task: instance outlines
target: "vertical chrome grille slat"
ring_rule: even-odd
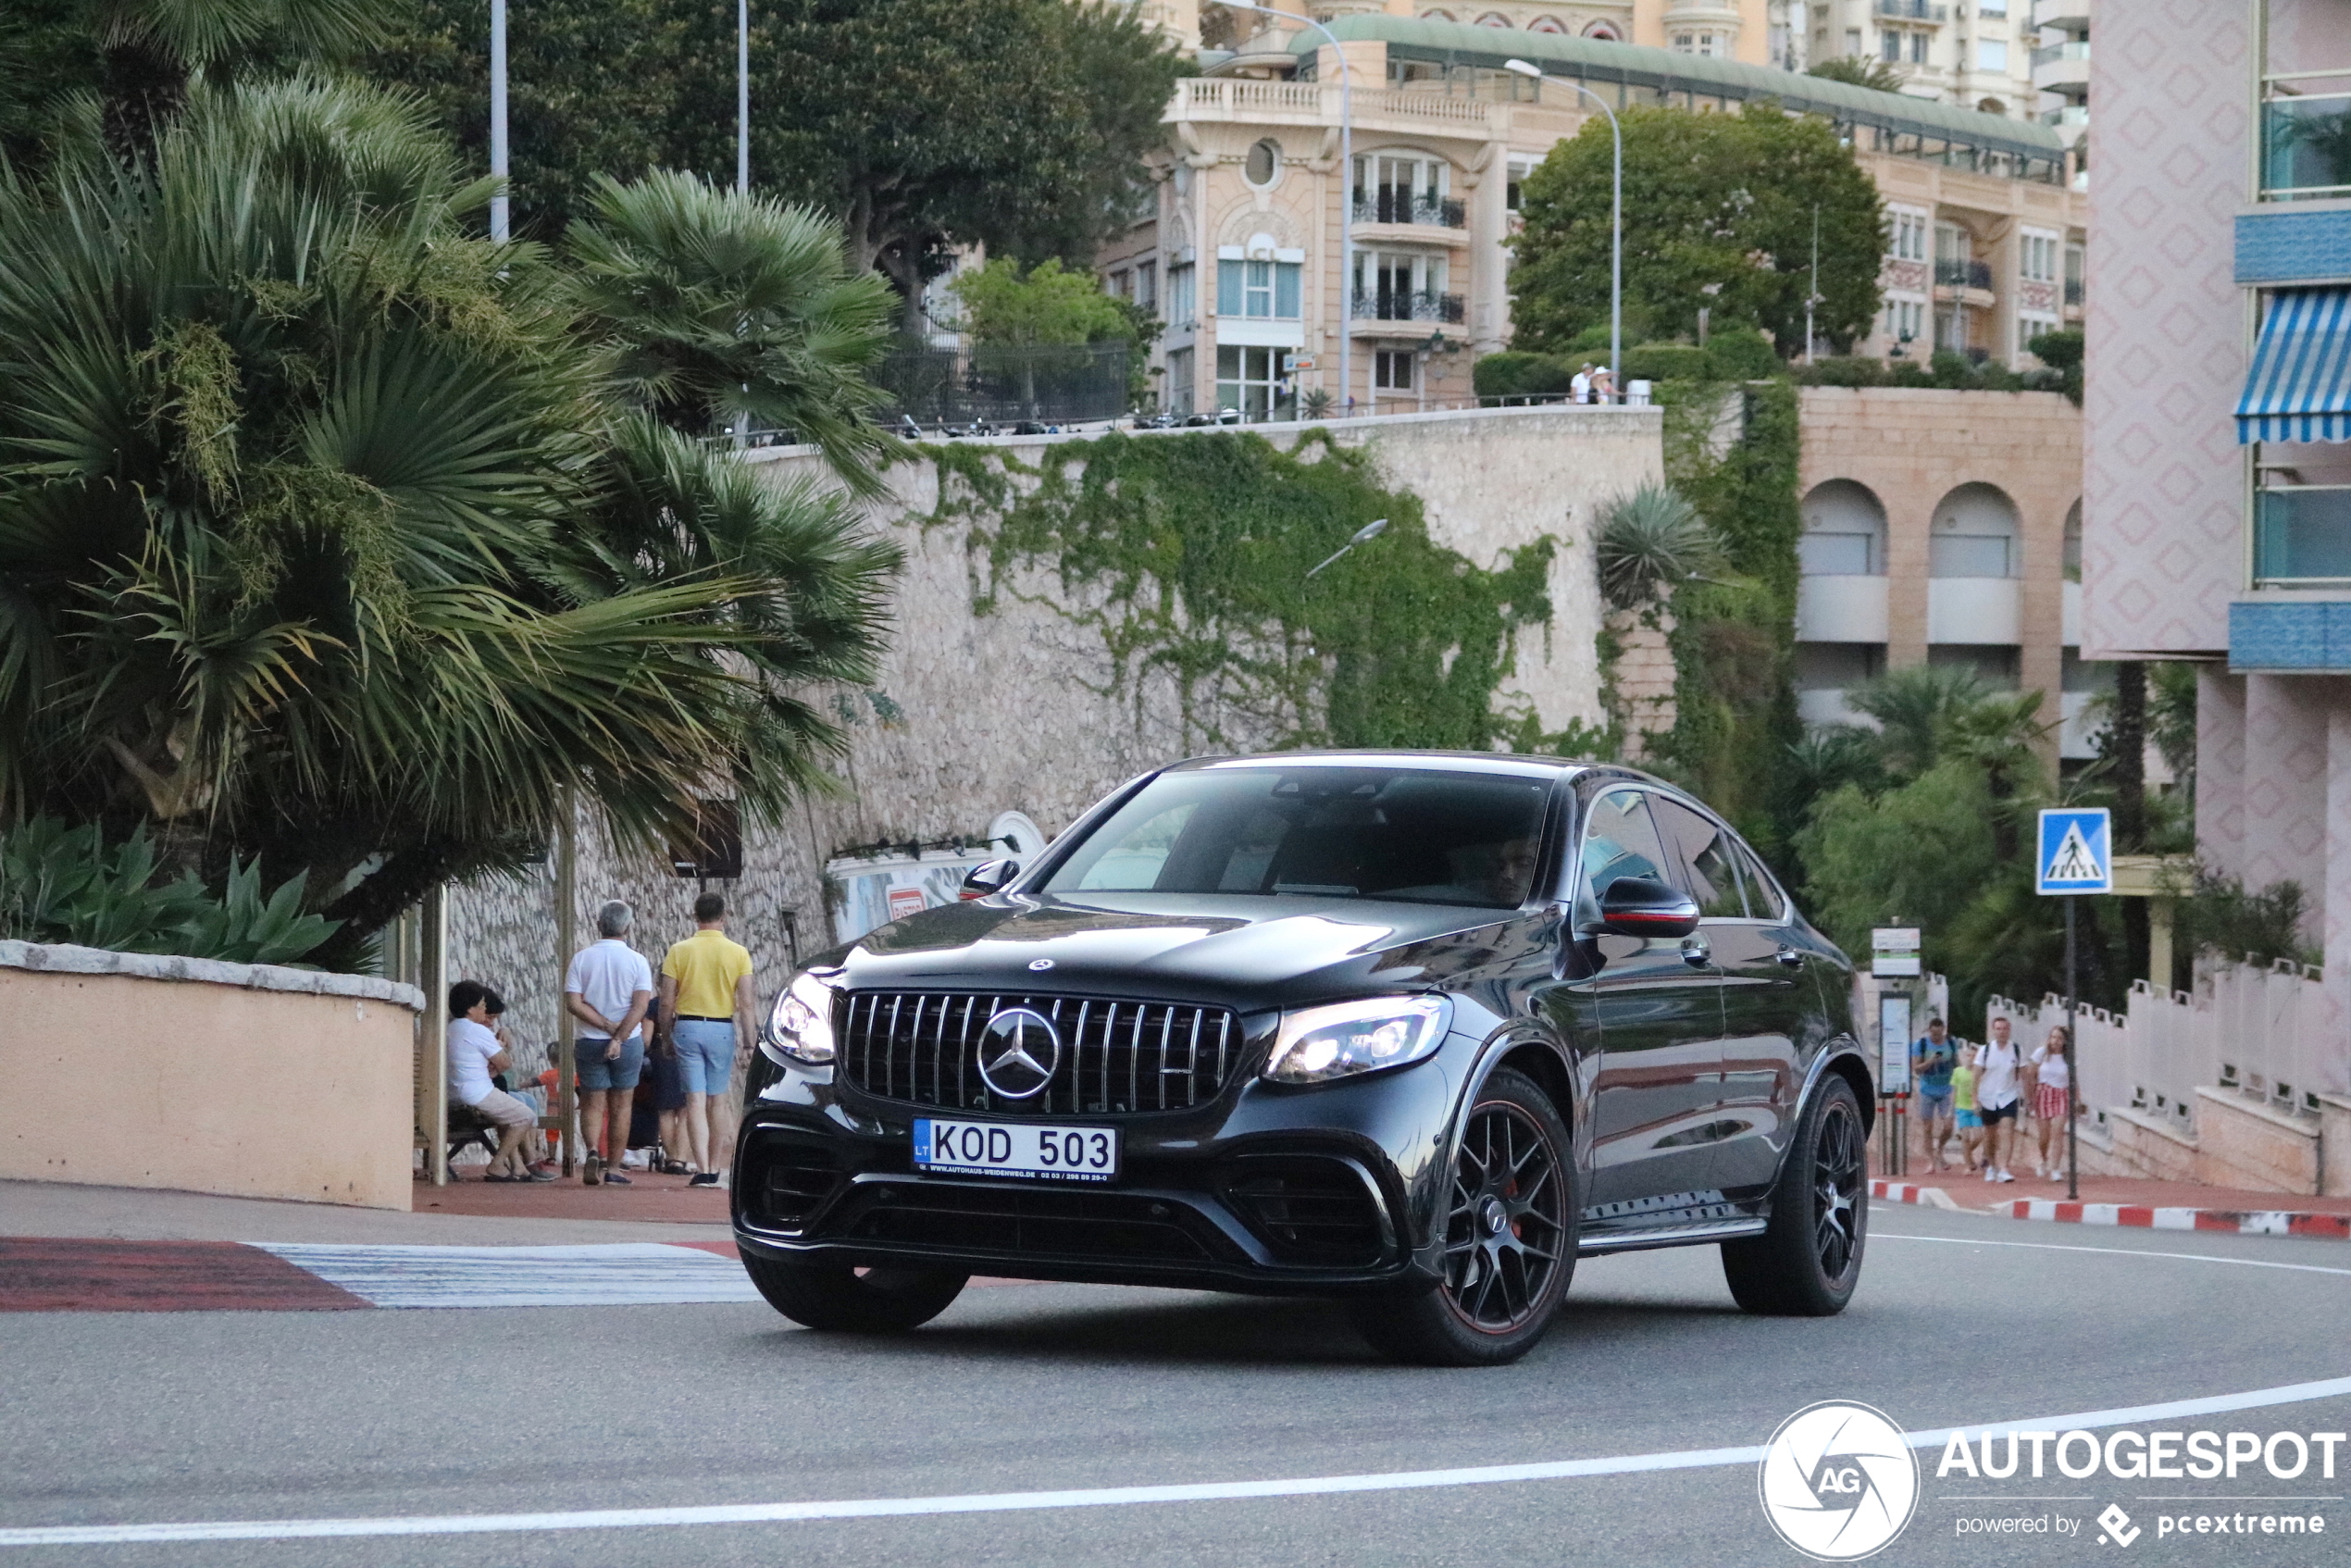
[[[1107,1113],[1111,1108],[1110,1063],[1110,1049],[1115,1027],[1119,1007],[1119,1003],[1112,1002],[1106,1014],[1099,1049],[1100,1060],[1100,1089],[1099,1103],[1101,1111]]]
[[[1192,1014],[1186,1079],[1186,1101],[1188,1106],[1199,1101],[1198,1082],[1200,1033],[1204,1009],[1195,1008]]]
[[[1147,1005],[1138,1005],[1130,1033],[1128,1047],[1128,1095],[1124,1107],[1130,1112],[1139,1110],[1138,1075],[1141,1036],[1149,1009]]]
[[[1171,1006],[1163,1010],[1158,1050],[1158,1071],[1155,1076],[1158,1108],[1163,1111],[1168,1109],[1167,1083],[1169,1045],[1176,1010]]]

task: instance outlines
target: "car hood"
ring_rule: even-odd
[[[1243,1008],[1292,1006],[1331,998],[1433,989],[1490,964],[1504,950],[1520,951],[1526,918],[1516,912],[1360,900],[1138,893],[1091,893],[1080,895],[1010,895],[931,909],[877,928],[837,957],[852,989],[969,989],[1221,1002]]]

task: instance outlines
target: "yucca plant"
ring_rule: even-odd
[[[347,85],[303,80],[195,93],[144,162],[112,156],[94,133],[67,142],[41,184],[0,174],[0,820],[32,812],[156,823],[178,856],[223,876],[240,856],[305,866],[354,944],[440,880],[516,859],[544,837],[575,790],[641,843],[690,827],[696,796],[729,778],[747,813],[774,812],[817,774],[837,736],[798,690],[870,675],[894,552],[860,532],[840,499],[776,486],[637,410],[611,322],[579,317],[572,281],[542,250],[467,238],[465,222],[487,197],[410,99]]]
[[[1668,486],[1650,483],[1608,502],[1600,511],[1595,546],[1601,595],[1611,608],[1623,611],[1639,610],[1666,596],[1677,584],[1720,572],[1723,556],[1716,536],[1690,503]]]

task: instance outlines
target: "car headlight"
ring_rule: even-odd
[[[1284,1013],[1264,1077],[1275,1082],[1292,1084],[1318,1083],[1420,1061],[1436,1052],[1449,1024],[1450,1002],[1439,997],[1375,999]]]
[[[828,1065],[836,1060],[836,1047],[831,1016],[835,990],[814,972],[803,972],[777,997],[759,1042],[763,1052],[786,1066]]]

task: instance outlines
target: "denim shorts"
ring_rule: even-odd
[[[678,1019],[670,1028],[687,1092],[720,1096],[728,1091],[737,1049],[735,1025],[731,1020]]]
[[[624,1043],[619,1060],[606,1061],[609,1040],[581,1038],[575,1046],[575,1061],[578,1087],[584,1091],[632,1090],[639,1082],[645,1058],[641,1031],[638,1037]]]
[[[1917,1106],[1915,1114],[1922,1118],[1925,1118],[1949,1115],[1953,1109],[1953,1094],[1947,1089],[1940,1093],[1920,1090],[1916,1095]]]

